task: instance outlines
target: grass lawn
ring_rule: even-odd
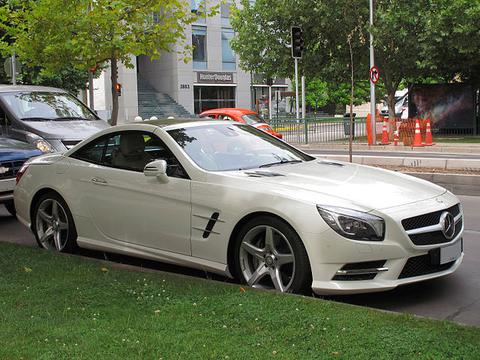
[[[317,299],[253,290],[249,288],[171,274],[136,272],[115,268],[109,263],[84,258],[58,255],[41,250],[0,243],[0,359],[244,359],[480,359],[480,329],[460,326],[450,322],[421,319],[410,316],[387,313]]]

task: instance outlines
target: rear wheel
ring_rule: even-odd
[[[238,278],[250,286],[258,288],[267,288],[275,289],[281,292],[289,292],[298,293],[309,289],[311,285],[311,272],[307,254],[299,235],[287,224],[278,218],[267,216],[261,216],[248,222],[240,231],[236,239],[235,247],[235,272]]]
[[[47,193],[40,198],[35,207],[32,220],[33,228],[32,228],[39,246],[45,249],[54,250],[61,252],[73,252],[77,247],[76,241],[77,235],[72,215],[65,201],[57,193]]]
[[[16,216],[16,210],[14,205],[14,201],[12,200],[10,200],[4,203],[5,207],[9,213],[13,216]]]

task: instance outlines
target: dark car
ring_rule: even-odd
[[[0,135],[30,143],[43,152],[63,152],[80,142],[80,141],[109,126],[107,122],[101,119],[91,110],[75,97],[60,89],[36,86],[24,86],[0,85]]]
[[[32,157],[37,156],[43,153],[29,144],[15,140],[6,138],[0,136],[0,204],[4,204],[7,210],[13,215],[15,215],[15,208],[13,202],[13,192],[15,185],[15,180],[17,173],[23,165],[25,161]]]

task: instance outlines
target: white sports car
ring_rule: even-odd
[[[400,285],[440,277],[454,272],[463,260],[463,211],[458,199],[453,194],[434,184],[398,173],[354,164],[319,160],[255,128],[237,123],[212,121],[161,120],[118,126],[103,130],[63,154],[44,155],[26,164],[17,176],[15,203],[19,220],[33,231],[41,247],[58,251],[73,251],[77,246],[120,253],[188,266],[231,276],[254,287],[272,288],[287,292],[299,292],[310,289],[319,294],[357,293],[392,289]]]

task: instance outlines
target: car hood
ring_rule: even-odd
[[[0,138],[0,161],[6,161],[21,160],[35,156],[41,155],[43,153],[34,147],[27,143],[11,139],[5,138]]]
[[[353,204],[367,211],[375,209],[379,210],[394,207],[429,199],[445,193],[445,189],[430,182],[400,173],[372,167],[342,162],[331,162],[317,159],[309,162],[281,165],[268,168],[237,172],[234,176],[248,177],[254,181],[267,183],[270,191],[279,191],[282,195],[294,198],[301,198],[307,201],[326,205]]]
[[[109,127],[108,123],[102,120],[86,121],[76,120],[74,121],[25,121],[24,124],[33,132],[46,139],[57,139],[80,140],[87,138],[99,131]]]

